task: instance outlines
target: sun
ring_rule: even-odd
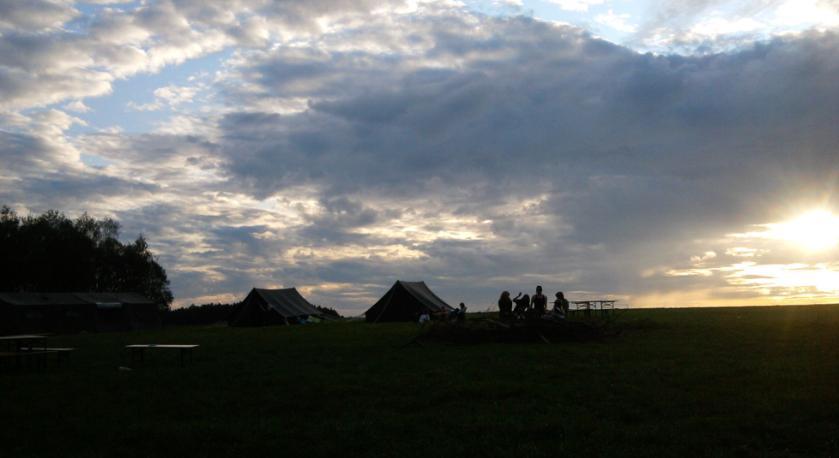
[[[839,216],[835,215],[830,211],[818,209],[805,213],[794,219],[785,222],[768,225],[768,236],[796,244],[809,251],[826,251],[839,245]]]

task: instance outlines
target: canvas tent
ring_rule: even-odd
[[[239,308],[230,321],[230,326],[258,326],[280,324],[292,324],[311,317],[322,317],[321,313],[294,288],[278,289],[261,289],[253,288],[244,300]]]
[[[92,332],[103,331],[122,331],[160,327],[159,305],[141,295],[133,293],[57,293],[11,292],[0,294],[0,332],[7,333],[31,332],[72,333],[84,331]]]
[[[415,321],[421,312],[432,314],[454,309],[433,293],[423,281],[415,282],[396,281],[389,291],[374,305],[365,312],[366,322]]]

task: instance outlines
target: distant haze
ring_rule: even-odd
[[[25,215],[51,209],[119,219],[126,238],[143,233],[170,277],[176,304],[240,301],[251,287],[296,286],[313,303],[331,306],[349,315],[361,313],[397,280],[423,280],[449,303],[465,302],[474,312],[493,305],[502,290],[531,292],[541,283],[550,296],[562,289],[570,299],[610,297],[635,307],[839,302],[839,34],[839,3],[819,0],[626,2],[614,0],[489,1],[469,2],[293,0],[94,2],[0,0],[0,202]]]

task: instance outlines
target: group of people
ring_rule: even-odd
[[[461,322],[465,321],[467,307],[462,301],[457,308],[449,310],[442,309],[434,313],[432,317],[438,321],[452,321]],[[418,323],[421,324],[431,321],[432,315],[427,311],[421,311],[418,318]]]
[[[556,298],[553,304],[553,309],[549,311],[547,307],[547,298],[542,292],[542,286],[537,286],[535,294],[532,296],[519,292],[515,298],[510,298],[510,291],[503,291],[498,301],[498,306],[501,320],[521,320],[529,318],[543,318],[543,317],[564,319],[567,316],[569,308],[569,302],[561,291],[556,293]]]
[[[548,311],[548,299],[542,292],[542,286],[537,286],[533,296],[519,292],[515,298],[510,298],[510,291],[503,291],[498,301],[500,319],[506,321],[532,319],[532,318],[563,319],[568,315],[569,307],[569,302],[561,291],[556,293],[552,309]],[[423,311],[418,314],[418,323],[423,324],[432,320],[461,322],[465,320],[467,306],[461,302],[458,307],[448,310],[442,309],[436,312]]]

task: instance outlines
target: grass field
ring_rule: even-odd
[[[620,336],[596,342],[550,344],[509,344],[404,346],[418,331],[413,324],[370,325],[358,322],[252,329],[217,327],[165,329],[159,332],[64,336],[51,339],[50,344],[78,347],[68,364],[41,371],[4,371],[0,376],[3,425],[0,429],[1,456],[204,456],[209,455],[342,456],[834,456],[839,455],[839,307],[814,307],[639,310],[620,312],[618,319],[627,328]],[[120,372],[120,347],[127,343],[200,343],[193,364],[178,368],[175,354],[153,353],[144,365]]]

